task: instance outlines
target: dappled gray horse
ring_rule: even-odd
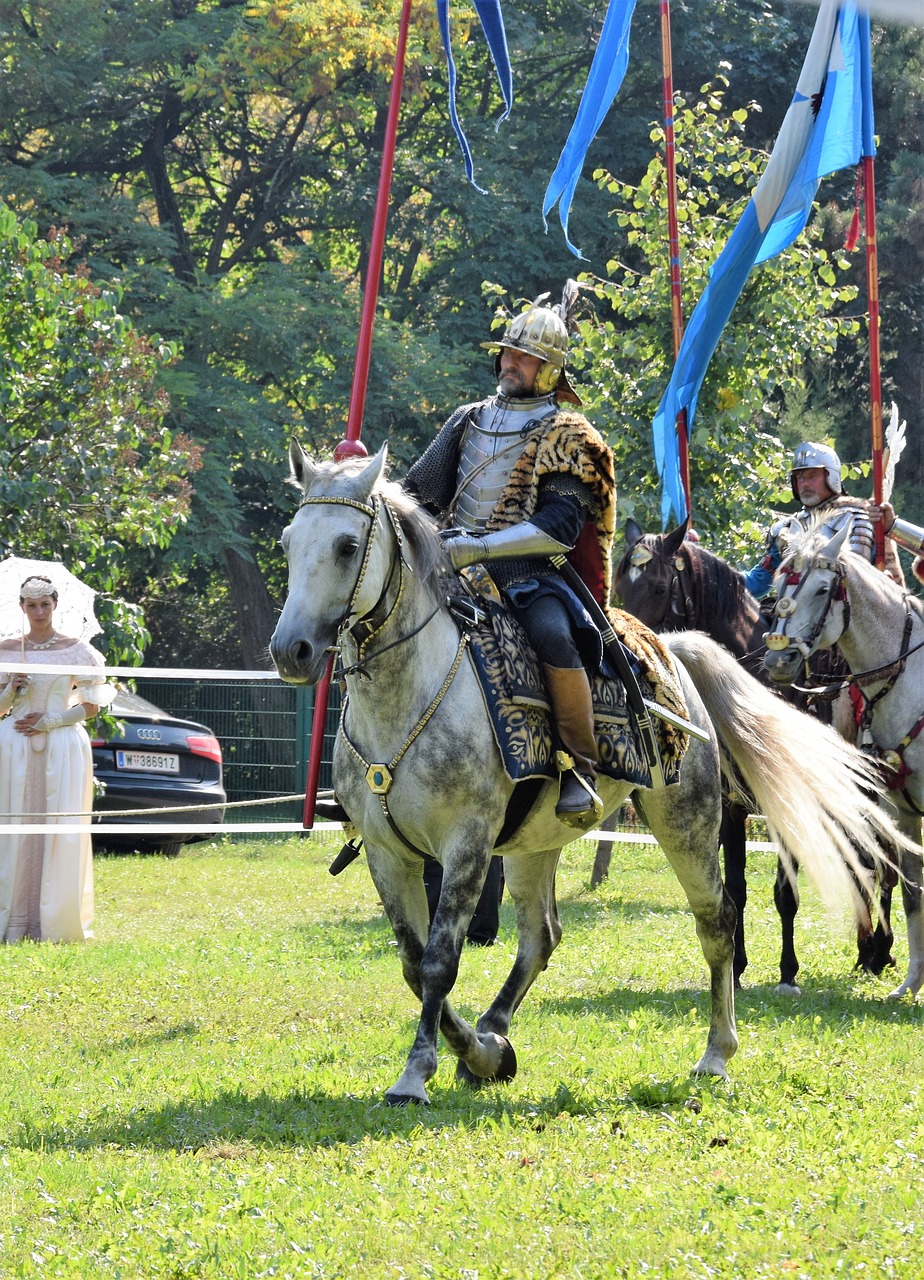
[[[778,597],[764,661],[772,680],[792,682],[811,653],[837,644],[865,697],[864,725],[868,729],[887,778],[898,814],[898,825],[907,839],[898,852],[909,949],[908,972],[891,996],[915,995],[924,984],[924,915],[922,911],[921,819],[924,809],[924,610],[920,601],[862,557],[849,550],[849,523],[833,537],[807,535],[793,547],[774,580]]]
[[[292,683],[315,684],[335,653],[347,692],[333,760],[335,792],[363,837],[371,874],[394,932],[406,981],[421,1002],[420,1024],[404,1070],[385,1096],[390,1103],[428,1102],[426,1086],[436,1070],[439,1031],[458,1059],[457,1076],[469,1083],[511,1079],[517,1062],[508,1034],[512,1016],[562,938],[554,885],[561,848],[576,835],[555,818],[556,784],[547,782],[525,819],[498,844],[515,786],[504,771],[466,641],[446,606],[447,568],[433,522],[399,487],[384,480],[385,449],[369,460],[314,464],[296,443],[290,451],[292,478],[302,492],[301,506],[281,539],[289,564],[288,597],[270,646],[280,677]],[[882,819],[864,791],[870,771],[860,755],[822,726],[808,723],[741,671],[726,652],[702,635],[688,634],[669,639],[691,721],[707,732],[705,740],[691,739],[676,785],[651,789],[599,778],[607,813],[633,795],[686,892],[711,977],[711,1018],[705,1050],[694,1071],[722,1076],[737,1047],[732,970],[735,908],[724,890],[715,848],[720,812],[720,742],[755,793],[772,829],[799,858],[831,903],[857,900],[847,866],[863,876],[851,840],[874,857]],[[504,855],[506,885],[516,907],[518,946],[512,969],[491,1005],[473,1028],[449,1003],[467,927],[494,851]],[[429,928],[422,853],[435,857],[444,868],[439,904]],[[817,767],[803,769],[803,752]]]

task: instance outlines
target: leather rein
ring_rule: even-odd
[[[357,661],[348,667],[339,667],[334,673],[334,679],[342,680],[351,675],[371,681],[367,666],[376,658],[409,640],[424,630],[442,608],[441,600],[419,625],[367,654],[363,651],[381,633],[403,599],[409,569],[405,558],[403,536],[396,513],[387,499],[374,494],[370,504],[343,497],[307,497],[300,505],[339,505],[353,507],[369,517],[370,525],[359,573],[344,615],[338,627],[337,641],[333,650],[339,657],[344,636],[351,632],[357,647]],[[348,698],[344,701],[338,731],[346,747],[364,770],[367,786],[378,799],[384,817],[392,831],[405,847],[421,857],[429,856],[403,834],[390,811],[387,798],[398,764],[433,716],[449,689],[460,667],[469,643],[469,635],[462,631],[453,663],[440,688],[389,763],[377,763],[366,760],[348,734],[345,723],[349,704]],[[376,533],[383,524],[383,510],[396,541],[397,551],[376,602],[362,616],[357,613],[357,602],[366,578]],[[391,605],[387,603],[397,570],[398,588]]]

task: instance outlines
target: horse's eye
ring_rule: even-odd
[[[360,545],[359,540],[351,535],[346,535],[339,539],[336,545],[336,554],[340,559],[348,560],[356,556]]]

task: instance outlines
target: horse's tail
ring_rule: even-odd
[[[742,669],[728,651],[699,632],[677,632],[663,638],[687,670],[711,718],[722,747],[754,798],[758,808],[793,875],[792,857],[804,867],[830,908],[851,901],[858,917],[865,914],[857,884],[868,887],[869,867],[895,866],[894,850],[911,847],[880,804],[886,793],[873,764],[854,747],[821,721],[790,706]]]

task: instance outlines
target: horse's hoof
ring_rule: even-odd
[[[421,1097],[416,1095],[400,1093],[388,1092],[385,1096],[385,1101],[387,1105],[394,1107],[407,1107],[411,1105],[417,1105],[430,1106],[430,1100],[425,1096]]]
[[[498,1035],[494,1037],[501,1049],[501,1062],[496,1072],[491,1077],[483,1077],[475,1075],[461,1058],[457,1063],[456,1074],[456,1080],[476,1090],[487,1084],[508,1083],[515,1078],[517,1071],[517,1058],[512,1045],[506,1037]]]
[[[727,1080],[729,1079],[726,1062],[720,1055],[707,1052],[703,1057],[692,1069],[690,1074],[695,1077],[702,1077],[707,1076]]]
[[[913,987],[904,981],[900,986],[888,993],[888,1000],[901,1000],[910,995],[913,998],[916,994]]]
[[[774,994],[792,997],[798,997],[802,994],[801,989],[796,983],[787,983],[781,982],[774,988]]]

